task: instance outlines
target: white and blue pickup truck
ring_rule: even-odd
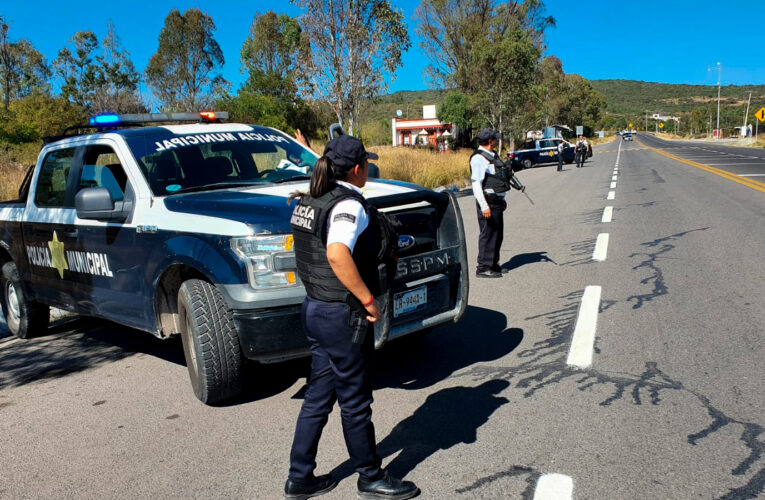
[[[48,138],[19,191],[18,199],[0,203],[0,300],[9,330],[20,338],[43,334],[49,323],[50,307],[108,320],[164,338],[180,334],[194,393],[208,405],[237,395],[243,387],[242,366],[246,359],[267,363],[311,355],[299,321],[305,291],[297,275],[289,221],[293,206],[286,202],[291,191],[308,191],[308,180],[317,154],[276,129],[243,124],[221,123],[221,113],[174,113],[137,115],[101,115],[61,136]],[[400,219],[399,256],[395,273],[379,300],[384,306],[383,319],[374,325],[377,348],[398,337],[460,320],[468,302],[467,254],[461,216],[454,195],[395,181],[371,179],[362,191],[370,203]]]

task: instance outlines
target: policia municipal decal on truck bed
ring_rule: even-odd
[[[63,280],[65,270],[98,276],[114,277],[110,269],[108,255],[100,253],[65,250],[64,243],[58,240],[57,232],[54,231],[53,239],[46,246],[25,246],[30,264],[37,266],[56,269]]]

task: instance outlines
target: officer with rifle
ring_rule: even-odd
[[[503,271],[499,264],[499,255],[502,242],[504,225],[503,214],[507,207],[505,193],[512,188],[524,191],[525,187],[518,181],[508,163],[504,163],[494,151],[501,135],[492,129],[487,128],[481,131],[477,137],[479,146],[470,157],[471,179],[473,194],[476,200],[478,221],[480,232],[476,276],[480,278],[501,278]]]

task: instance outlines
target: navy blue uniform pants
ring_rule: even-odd
[[[491,211],[491,215],[488,219],[483,216],[480,205],[476,202],[478,220],[480,233],[477,264],[477,272],[482,272],[490,270],[496,271],[500,271],[499,260],[500,254],[500,250],[503,240],[503,215],[504,203],[490,203],[489,207]]]
[[[326,302],[307,297],[302,305],[302,325],[312,351],[311,373],[303,404],[297,422],[290,458],[289,480],[304,481],[313,477],[319,440],[335,401],[339,402],[343,432],[348,453],[356,471],[366,479],[377,479],[381,474],[381,458],[377,453],[371,406],[373,400],[369,369],[374,349],[374,334],[370,326],[363,344],[351,343],[353,330],[350,326],[350,306],[344,303]]]

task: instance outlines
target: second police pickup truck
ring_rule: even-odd
[[[305,191],[316,154],[285,134],[272,128],[220,122],[223,113],[94,116],[89,127],[47,141],[14,200],[0,203],[0,299],[9,330],[20,338],[42,334],[48,325],[50,306],[89,316],[100,317],[165,338],[180,333],[194,394],[208,405],[234,396],[242,390],[242,367],[245,359],[269,363],[311,354],[300,326],[300,306],[306,293],[296,272],[289,219],[293,208],[286,201],[291,191]],[[460,320],[467,306],[468,294],[465,238],[459,208],[452,194],[435,192],[412,184],[370,179],[363,191],[373,205],[397,216],[402,223],[397,269],[382,297],[383,317],[374,327],[377,348],[394,338]]]
[[[547,163],[554,163],[558,161],[558,154],[557,147],[559,143],[564,142],[563,158],[564,162],[568,164],[572,163],[575,158],[575,149],[570,143],[558,138],[548,138],[550,139],[528,140],[517,150],[513,151],[512,156],[512,163],[515,167],[519,165],[524,169],[528,169],[538,164]]]

